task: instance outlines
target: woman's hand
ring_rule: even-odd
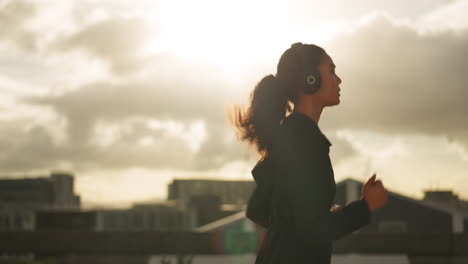
[[[368,205],[371,212],[373,212],[385,206],[388,202],[388,194],[380,180],[375,180],[377,174],[374,174],[363,186],[362,190],[361,199],[365,199]]]
[[[369,178],[363,186],[362,188],[361,195],[361,200],[364,197],[367,192],[367,191],[371,185],[375,183],[376,179],[376,174],[374,173],[371,178]]]
[[[330,208],[330,212],[334,213],[338,211],[342,208],[342,205],[340,204],[335,204]]]

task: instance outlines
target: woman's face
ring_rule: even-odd
[[[340,103],[340,89],[339,85],[340,85],[342,81],[335,72],[335,67],[336,67],[331,58],[327,53],[324,57],[318,68],[320,72],[322,80],[320,89],[317,91],[316,95],[321,103],[325,106],[331,106],[336,105]]]

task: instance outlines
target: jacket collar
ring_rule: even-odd
[[[287,118],[295,118],[306,125],[312,127],[312,129],[317,130],[319,134],[320,134],[324,141],[328,146],[332,146],[331,142],[329,140],[322,132],[319,127],[317,123],[308,116],[304,114],[298,112],[294,112],[287,116]]]

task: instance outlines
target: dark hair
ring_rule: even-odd
[[[302,67],[297,53],[293,48],[289,48],[282,55],[278,63],[276,76],[270,74],[263,77],[255,86],[250,95],[250,105],[244,110],[240,105],[234,105],[232,110],[229,113],[229,119],[236,129],[238,139],[242,141],[247,140],[250,145],[254,145],[261,158],[265,158],[269,153],[273,142],[274,132],[277,131],[282,121],[292,110],[292,105],[297,101],[301,85]],[[310,62],[310,67],[317,67],[326,53],[323,48],[310,44],[304,44],[308,57],[306,61]]]

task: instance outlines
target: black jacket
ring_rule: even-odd
[[[371,215],[365,200],[358,200],[351,203],[334,213],[329,212],[334,200],[336,189],[333,171],[329,156],[330,142],[321,132],[316,123],[306,115],[294,112],[283,120],[279,130],[275,132],[275,139],[269,154],[264,160],[258,162],[252,171],[256,184],[256,188],[250,198],[246,214],[248,218],[267,229],[267,234],[257,254],[256,264],[287,263],[330,264],[332,249],[332,241],[342,237],[370,223]]]

